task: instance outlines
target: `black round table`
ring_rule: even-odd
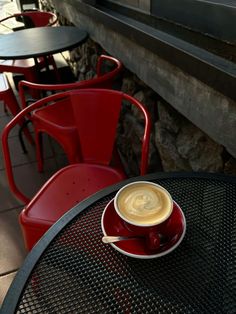
[[[2,307],[2,314],[19,313],[137,313],[225,313],[230,314],[236,313],[236,177],[208,174],[182,173],[157,173],[141,177],[133,178],[99,192],[73,208],[66,214],[49,230],[28,255],[23,265],[17,274],[7,294]],[[124,184],[136,180],[149,180],[160,184],[170,191],[174,199],[181,207],[186,217],[187,229],[184,239],[178,247],[169,254],[159,258],[143,260],[132,258],[122,254],[109,245],[102,243],[101,217],[105,207],[114,196],[117,190]]]
[[[88,35],[86,31],[76,27],[68,26],[60,26],[58,27],[41,27],[26,29],[11,33],[0,36],[0,59],[15,59],[36,58],[41,56],[45,56],[72,49],[83,43],[87,39]]]

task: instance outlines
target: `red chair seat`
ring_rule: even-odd
[[[44,185],[20,214],[20,220],[25,241],[27,244],[27,248],[30,250],[36,242],[40,239],[50,226],[67,212],[71,208],[81,201],[98,191],[106,187],[114,184],[126,178],[125,174],[120,171],[113,168],[99,165],[87,164],[76,164],[74,165],[70,165],[60,170]]]
[[[39,191],[25,208],[21,215],[25,217],[25,221],[42,220],[50,226],[56,221],[69,209],[73,207],[78,203],[96,192],[108,186],[116,183],[126,178],[126,175],[119,170],[113,168],[100,165],[90,164],[86,164],[76,164],[65,167],[52,176],[50,179]]]

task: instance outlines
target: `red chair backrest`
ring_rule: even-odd
[[[25,11],[27,12],[22,12],[16,13],[10,16],[8,16],[0,20],[0,23],[3,23],[5,21],[13,18],[25,24],[25,28],[36,27],[54,26],[57,24],[58,20],[57,15],[51,12],[41,11]]]
[[[31,89],[42,91],[60,91],[58,92],[76,89],[89,88],[112,88],[114,81],[117,77],[120,72],[122,71],[123,67],[122,63],[117,59],[113,57],[105,55],[98,56],[98,60],[96,70],[96,77],[88,80],[85,80],[73,83],[61,84],[42,84],[32,83],[24,80],[20,81],[18,85],[19,89],[19,92],[22,108],[24,108],[27,106],[24,89],[27,87]],[[114,66],[109,72],[103,73],[102,68],[103,64],[108,61]]]
[[[70,94],[70,98],[73,110],[79,138],[81,157],[83,162],[109,165],[111,160],[116,135],[116,131],[119,118],[122,101],[122,93],[117,91],[107,90],[100,90],[99,92],[96,90],[85,89],[78,91],[72,91]]]
[[[14,179],[14,175],[11,160],[8,142],[8,137],[12,128],[31,112],[53,102],[55,103],[62,100],[71,105],[74,112],[77,124],[81,148],[83,157],[86,162],[106,164],[111,157],[111,154],[115,140],[115,135],[121,106],[124,100],[140,110],[144,118],[144,133],[141,139],[142,145],[142,152],[140,166],[140,174],[144,175],[147,171],[148,156],[151,124],[149,114],[145,107],[134,98],[119,91],[99,89],[83,89],[81,90],[69,91],[48,96],[34,103],[23,110],[10,121],[5,127],[2,133],[2,142],[3,152],[10,189],[20,200],[27,204],[30,200],[18,187]]]
[[[32,23],[32,26],[30,27],[37,27],[52,26],[56,24],[58,20],[56,14],[52,13],[53,12],[39,11],[28,11],[24,12],[18,13],[13,16],[18,17],[23,17],[23,20],[25,17],[30,19]],[[27,26],[27,20],[25,20],[26,28]]]

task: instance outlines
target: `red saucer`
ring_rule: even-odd
[[[168,239],[155,251],[150,251],[145,244],[145,239],[139,238],[122,241],[110,244],[118,251],[128,256],[143,259],[148,259],[163,256],[171,252],[180,244],[184,237],[186,229],[186,221],[183,213],[181,209],[178,204],[174,201],[173,211],[172,213],[164,235]],[[132,236],[132,232],[127,229],[124,224],[121,218],[117,214],[114,208],[113,201],[112,199],[105,208],[102,216],[101,223],[102,230],[104,235],[117,236]]]

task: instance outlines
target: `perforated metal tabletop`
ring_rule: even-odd
[[[169,190],[175,200],[181,207],[186,217],[187,229],[186,234],[182,242],[174,251],[167,255],[159,258],[147,260],[135,259],[121,254],[109,245],[102,243],[101,216],[105,206],[114,197],[116,190],[126,183],[140,178],[132,179],[101,191],[72,209],[55,224],[35,247],[27,257],[24,264],[17,274],[3,304],[2,313],[148,313],[224,313],[231,314],[236,313],[236,177],[229,177],[221,175],[193,174],[163,174],[158,173],[146,176],[140,179],[156,182]]]

